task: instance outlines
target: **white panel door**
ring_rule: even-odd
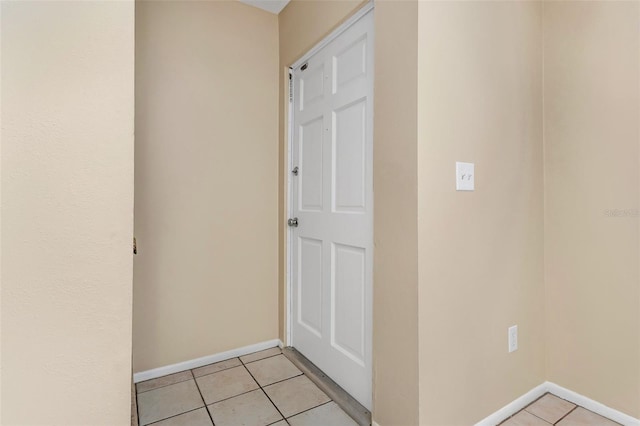
[[[292,173],[292,216],[298,217],[298,226],[291,228],[292,301],[291,324],[292,345],[296,348],[367,408],[371,410],[372,336],[373,182],[372,168],[373,152],[372,122],[373,92],[373,13],[369,12],[316,54],[306,63],[293,71],[293,111],[292,168],[298,167],[297,175]]]

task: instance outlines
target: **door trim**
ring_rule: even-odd
[[[285,208],[286,214],[285,221],[293,215],[292,171],[293,159],[294,111],[293,107],[295,94],[293,90],[293,71],[300,67],[322,49],[337,38],[358,21],[374,9],[374,0],[370,0],[365,4],[295,62],[288,67],[289,80],[288,91],[284,99],[288,99],[287,110],[287,157],[285,174],[287,195]],[[285,346],[293,346],[292,333],[293,304],[292,295],[292,270],[293,266],[292,259],[292,242],[293,235],[291,227],[286,225],[286,248],[285,252],[286,260],[286,310],[285,333]],[[371,307],[373,319],[373,304]],[[373,323],[371,332],[373,336]],[[373,392],[373,382],[371,391]]]

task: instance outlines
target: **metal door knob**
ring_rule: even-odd
[[[296,217],[288,219],[288,226],[293,227],[298,227],[298,219],[299,218]]]

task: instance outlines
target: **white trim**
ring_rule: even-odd
[[[368,0],[370,1],[363,6],[337,28],[328,35],[321,41],[313,47],[299,59],[291,65],[291,68],[295,70],[301,66],[319,51],[335,39],[347,29],[370,11],[374,9],[374,0]]]
[[[287,180],[287,203],[286,210],[287,218],[292,217],[293,207],[291,200],[293,196],[292,190],[292,182],[291,173],[293,161],[292,155],[293,133],[293,117],[295,101],[294,96],[295,96],[293,80],[293,68],[289,67],[289,89],[290,91],[288,99],[293,100],[288,103],[288,125],[287,168],[286,172]],[[286,270],[286,329],[285,331],[287,346],[293,346],[292,337],[292,296],[292,282],[291,278],[292,272],[291,252],[292,242],[292,229],[287,225]]]
[[[373,421],[372,422],[372,426],[380,426],[377,422]]]
[[[514,414],[521,410],[547,392],[546,383],[543,383],[500,409],[479,422],[474,426],[495,426]]]
[[[133,374],[134,382],[136,383],[191,369],[196,368],[210,364],[228,359],[245,355],[278,346],[282,349],[283,343],[278,339],[271,340],[215,354],[195,359],[153,369],[136,373]]]
[[[582,395],[551,382],[546,382],[547,391],[557,396],[589,410],[602,416],[626,426],[640,426],[640,420],[632,417],[628,415]]]
[[[517,399],[492,414],[479,422],[474,426],[495,426],[509,417],[515,414],[543,395],[548,392],[582,407],[595,413],[619,423],[625,426],[640,426],[640,420],[577,393],[551,382],[544,382]]]

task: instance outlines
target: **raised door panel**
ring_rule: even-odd
[[[333,160],[333,175],[332,179],[333,185],[333,211],[338,212],[364,213],[366,208],[365,202],[366,196],[365,174],[366,146],[366,98],[357,101],[338,110],[333,112],[333,130],[332,134]]]
[[[320,117],[299,126],[299,189],[300,193],[298,198],[300,211],[323,211],[323,119],[321,115]]]
[[[322,62],[317,65],[309,68],[300,76],[299,87],[299,111],[305,111],[315,104],[321,103],[324,97],[324,83],[325,81],[324,66]]]
[[[298,243],[298,287],[297,291],[298,299],[298,303],[297,322],[306,328],[318,337],[322,337],[322,283],[323,271],[322,273],[323,262],[322,241],[309,238],[299,238]]]
[[[332,93],[335,94],[345,86],[354,80],[366,76],[367,59],[366,55],[367,49],[367,39],[365,34],[357,40],[343,48],[334,55],[332,60],[333,76]]]
[[[365,321],[366,252],[365,248],[334,243],[332,250],[332,278],[331,293],[332,305],[331,340],[332,346],[357,363],[364,367]]]

